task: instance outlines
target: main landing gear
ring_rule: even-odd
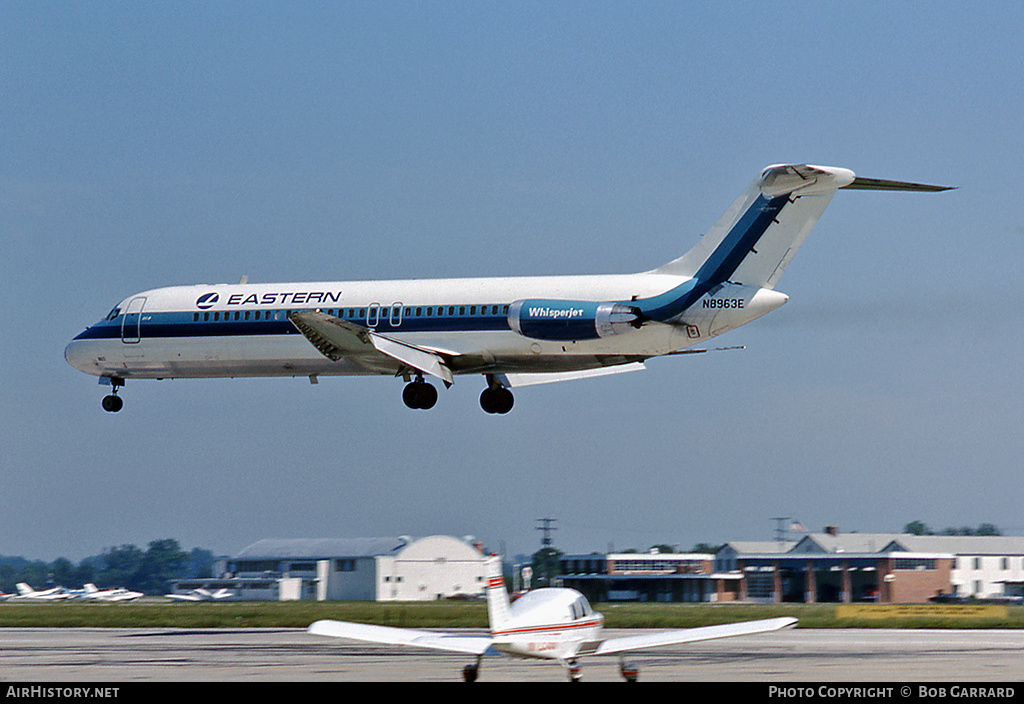
[[[480,404],[483,410],[490,414],[506,414],[511,411],[514,404],[514,398],[512,392],[500,383],[491,375],[487,375],[488,385],[480,395]],[[405,385],[402,396],[403,401],[408,408],[418,410],[426,410],[432,408],[438,400],[438,392],[434,386],[424,380],[420,375]]]
[[[426,410],[431,408],[436,404],[438,396],[436,388],[423,380],[421,375],[417,379],[407,384],[403,391],[403,401],[409,408]]]
[[[489,386],[481,393],[480,400],[480,404],[483,410],[490,414],[506,414],[512,409],[514,402],[514,398],[512,392],[506,387],[501,385],[489,374],[487,378]]]
[[[121,410],[123,406],[123,399],[117,395],[118,389],[124,385],[124,380],[114,377],[110,377],[110,384],[112,387],[112,392],[103,398],[101,404],[104,410],[108,412],[115,413]]]
[[[472,682],[476,681],[479,673],[480,661],[481,658],[478,655],[476,662],[465,666],[462,671],[462,675],[465,682]]]

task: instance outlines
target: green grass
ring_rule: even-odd
[[[65,603],[43,604],[17,603],[0,604],[0,627],[105,628],[304,628],[317,619],[335,619],[402,627],[425,628],[487,628],[487,611],[485,602],[438,602],[409,603],[333,602],[135,603],[131,604],[87,604]],[[798,618],[800,627],[811,628],[1024,628],[1024,606],[1010,606],[1006,619],[904,618],[880,619],[836,619],[834,604],[735,605],[618,603],[614,604],[595,604],[595,609],[603,613],[607,628],[686,628],[712,624],[786,616]]]

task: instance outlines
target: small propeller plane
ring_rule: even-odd
[[[17,583],[18,594],[10,596],[10,600],[15,601],[27,600],[28,601],[60,601],[70,598],[70,594],[68,590],[62,587],[55,587],[50,589],[38,591],[26,583]]]
[[[93,583],[88,583],[84,585],[82,598],[93,601],[110,602],[127,602],[136,600],[142,597],[143,593],[122,588],[118,588],[103,590],[98,589]]]
[[[165,595],[165,597],[174,601],[190,602],[211,601],[216,601],[228,599],[235,596],[235,592],[224,588],[217,589],[216,591],[212,592],[204,588],[198,588],[184,594],[170,593]]]
[[[456,375],[483,375],[486,384],[479,401],[485,413],[507,414],[515,402],[510,388],[642,369],[649,358],[707,351],[694,347],[782,306],[789,298],[775,289],[778,280],[838,189],[940,191],[947,187],[862,178],[847,169],[799,164],[766,167],[691,251],[653,270],[636,274],[260,284],[247,283],[168,287],[141,292],[120,301],[105,318],[76,336],[64,350],[67,362],[113,389],[101,402],[105,411],[118,412],[124,404],[117,392],[130,379],[306,376],[315,384],[320,376],[387,375],[404,379],[403,401],[412,410],[434,407],[439,393],[424,377],[435,378],[450,388]]]
[[[796,618],[779,618],[677,630],[659,631],[648,634],[607,639],[603,635],[603,615],[593,610],[583,594],[570,588],[542,588],[529,591],[514,602],[510,602],[501,571],[500,557],[492,556],[487,561],[488,581],[486,591],[491,635],[469,635],[390,627],[329,620],[316,621],[307,629],[310,634],[382,644],[407,646],[461,653],[477,656],[475,662],[463,668],[463,679],[468,682],[477,680],[482,656],[497,654],[521,658],[555,661],[564,667],[571,681],[578,681],[582,674],[577,660],[583,656],[620,655],[620,674],[628,681],[636,681],[639,668],[623,659],[624,654],[633,651],[735,636],[759,634],[791,627],[798,623]]]

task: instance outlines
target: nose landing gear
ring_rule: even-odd
[[[103,398],[101,404],[103,409],[108,412],[115,413],[121,410],[123,406],[123,399],[117,395],[118,389],[124,385],[124,380],[116,377],[111,377],[109,382],[112,387],[111,393]]]

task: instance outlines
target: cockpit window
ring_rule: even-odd
[[[120,307],[115,306],[106,317],[105,320],[110,321],[115,319],[120,313]]]
[[[575,620],[591,616],[592,612],[589,603],[584,596],[580,596],[571,603],[570,606],[571,618]]]

